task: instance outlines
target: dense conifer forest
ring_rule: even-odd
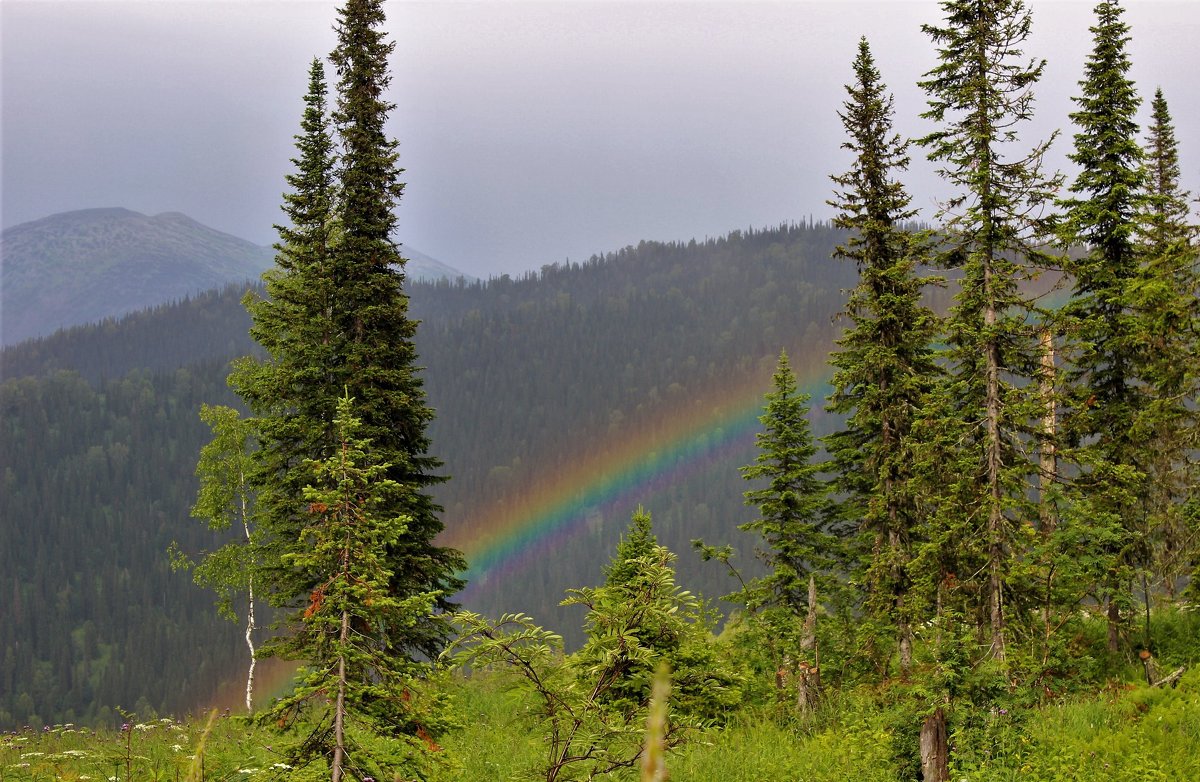
[[[239,286],[91,326],[77,327],[4,350],[3,423],[6,540],[3,556],[15,606],[42,606],[40,611],[18,610],[4,627],[4,686],[11,723],[103,720],[117,706],[174,714],[204,704],[244,663],[237,628],[214,615],[211,596],[170,570],[165,551],[173,539],[190,551],[213,546],[211,536],[188,515],[196,493],[195,459],[208,434],[198,415],[201,404],[237,404],[225,383],[229,360],[253,351]],[[777,352],[785,348],[816,379],[831,344],[840,291],[853,283],[852,271],[829,257],[842,232],[820,224],[744,230],[704,242],[650,243],[517,277],[467,284],[419,282],[411,286],[412,312],[422,321],[417,337],[431,405],[439,412],[430,433],[451,480],[437,490],[451,532],[496,503],[516,502],[526,487],[560,468],[575,451],[619,441],[685,400],[703,400],[734,375],[754,375],[766,383]],[[753,455],[750,444],[672,489],[635,498],[654,510],[659,535],[681,553],[689,584],[714,597],[729,591],[733,582],[687,553],[692,537],[732,543],[735,525],[748,519],[737,468]],[[612,546],[629,516],[625,509],[613,511],[595,540],[582,540],[536,566],[537,579],[514,578],[502,596],[479,595],[471,607],[496,612],[511,600],[579,642],[558,604],[566,588],[601,576],[593,545]],[[137,619],[142,634],[136,641],[125,631],[134,614],[165,607]],[[60,639],[79,636],[90,619],[87,645],[62,645]],[[31,517],[42,519],[36,529],[18,522]]]

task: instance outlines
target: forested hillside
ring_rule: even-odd
[[[5,349],[0,355],[5,383],[0,389],[0,465],[4,478],[2,531],[6,544],[0,562],[16,611],[0,628],[0,716],[5,725],[35,721],[104,719],[112,706],[182,712],[210,698],[221,679],[235,676],[245,653],[234,626],[217,618],[209,595],[169,569],[165,550],[173,539],[190,551],[212,547],[214,540],[188,512],[195,497],[194,463],[208,432],[197,416],[200,403],[234,404],[225,382],[228,360],[252,350],[236,286],[94,326],[81,327]],[[412,312],[423,321],[416,335],[430,402],[437,412],[430,434],[451,480],[438,488],[448,535],[470,552],[474,528],[523,501],[537,486],[564,482],[572,466],[649,433],[686,410],[728,404],[726,388],[748,388],[737,401],[757,409],[779,350],[787,348],[800,375],[819,379],[836,328],[832,321],[855,269],[830,257],[844,233],[820,224],[750,230],[703,242],[641,244],[578,264],[545,267],[540,273],[479,283],[411,284]],[[678,471],[669,483],[648,481],[611,507],[597,502],[586,531],[465,597],[471,606],[487,611],[516,606],[566,631],[558,605],[565,588],[600,581],[600,566],[638,501],[650,508],[663,543],[686,553],[691,538],[736,542],[750,555],[735,526],[749,519],[737,468],[753,459],[753,440],[745,438],[708,459],[690,454],[697,468]],[[714,598],[732,589],[725,574],[685,553],[680,566],[682,581]]]

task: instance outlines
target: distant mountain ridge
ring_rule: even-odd
[[[10,345],[64,328],[118,317],[231,284],[255,280],[274,263],[274,250],[211,228],[175,211],[149,216],[125,208],[116,207],[79,210],[58,214],[5,229],[0,240],[0,344]],[[403,249],[411,259],[406,271],[412,279],[450,279],[468,276],[410,248]]]

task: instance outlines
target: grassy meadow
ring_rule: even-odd
[[[1200,669],[1190,669],[1175,688],[1157,688],[1114,680],[1090,695],[1053,699],[1022,711],[992,710],[976,723],[971,737],[950,736],[971,745],[952,766],[953,778],[972,782],[1098,780],[1141,782],[1200,779]],[[169,718],[132,720],[119,728],[92,729],[70,725],[32,726],[0,737],[0,782],[66,780],[145,781],[320,779],[328,773],[324,768],[290,769],[280,748],[287,741],[272,727],[257,725],[240,716],[214,713],[179,721]],[[725,726],[700,731],[666,757],[673,782],[754,782],[766,780],[891,782],[911,778],[911,756],[880,693],[861,689],[842,693],[831,691],[819,711],[802,719],[771,706],[750,706],[732,715]],[[429,780],[473,782],[487,780],[533,779],[543,746],[523,695],[494,673],[452,679],[449,685],[462,724],[439,738],[440,745],[428,751]],[[637,779],[636,770],[612,775],[612,779]]]

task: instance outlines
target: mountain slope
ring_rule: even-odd
[[[274,250],[209,228],[180,213],[169,212],[150,217],[124,208],[97,208],[58,214],[7,229],[0,240],[0,344],[11,345],[67,327],[114,318],[232,284],[256,279],[273,263]],[[414,249],[403,248],[411,258],[407,273],[412,280],[454,278],[465,275]]]
[[[4,230],[2,239],[3,273],[0,283],[0,327],[4,344],[12,344],[68,326],[92,322],[153,306],[236,281],[257,278],[272,262],[274,251],[204,226],[178,212],[149,216],[119,207],[62,213]]]

